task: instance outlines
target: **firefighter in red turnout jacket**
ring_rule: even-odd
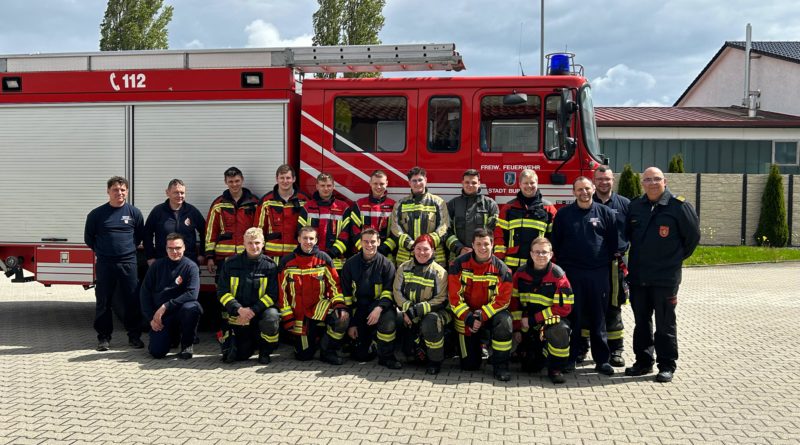
[[[495,378],[501,381],[511,380],[508,365],[512,343],[512,317],[508,310],[512,291],[512,276],[508,267],[498,258],[492,254],[492,236],[484,229],[475,229],[472,241],[473,252],[458,257],[450,266],[448,285],[450,306],[455,318],[455,329],[459,336],[461,360],[461,368],[465,370],[474,370],[480,367],[482,359],[481,344],[482,336],[487,333],[491,338],[492,352],[491,361],[493,365]]]
[[[292,252],[296,247],[296,236],[299,218],[303,208],[308,199],[307,195],[295,187],[296,178],[294,170],[287,164],[283,164],[276,170],[276,184],[273,189],[262,197],[258,210],[255,225],[263,229],[266,237],[265,248],[265,254],[277,261],[282,257]]]
[[[550,235],[553,220],[556,213],[555,207],[543,198],[538,190],[538,177],[535,171],[527,169],[521,171],[519,179],[520,190],[516,198],[501,207],[494,233],[495,254],[501,259],[513,270],[525,264],[527,260],[530,243],[536,238]]]
[[[331,175],[321,172],[317,177],[316,186],[317,190],[304,206],[298,221],[298,229],[307,226],[313,227],[317,231],[319,246],[319,250],[330,256],[336,269],[340,271],[345,261],[349,243],[349,204],[339,199],[334,196],[334,181]]]
[[[296,358],[303,361],[312,359],[318,347],[321,349],[320,359],[336,366],[344,363],[338,352],[341,342],[349,325],[350,316],[340,289],[339,277],[329,256],[317,248],[317,231],[311,227],[302,227],[298,235],[298,246],[295,251],[283,257],[279,266],[279,306],[283,327],[296,338],[295,348]]]
[[[263,254],[264,236],[260,228],[253,227],[247,230],[244,235],[245,252],[228,258],[222,266],[217,288],[219,300],[224,309],[223,314],[223,327],[220,339],[222,343],[222,360],[228,363],[249,359],[258,346],[258,362],[267,365],[270,361],[270,354],[277,346],[279,330],[279,314],[275,302],[278,295],[277,267],[271,259]]]
[[[253,226],[259,200],[249,189],[243,187],[244,183],[243,173],[237,167],[231,167],[224,172],[224,182],[228,188],[218,197],[211,204],[207,219],[205,246],[206,252],[207,268],[210,273],[216,274],[218,263],[231,256],[244,251],[244,232]]]
[[[514,335],[522,361],[522,369],[527,372],[536,373],[546,366],[551,381],[558,384],[566,382],[561,372],[569,359],[571,330],[568,319],[574,299],[570,284],[563,270],[552,262],[553,251],[550,242],[544,238],[538,238],[531,244],[529,261],[513,275],[513,287],[511,310],[514,321]]]
[[[392,237],[389,228],[389,220],[396,201],[387,196],[388,179],[386,173],[377,169],[370,177],[370,194],[356,201],[351,208],[349,226],[351,240],[355,240],[354,248],[355,252],[361,249],[360,233],[365,229],[372,228],[378,231],[380,239],[379,253],[390,258],[397,248],[396,240]]]

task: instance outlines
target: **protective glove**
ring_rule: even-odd
[[[551,326],[559,323],[560,321],[560,316],[558,315],[554,315],[550,317],[545,319],[544,322],[546,326]]]

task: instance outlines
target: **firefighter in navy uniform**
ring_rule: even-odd
[[[624,372],[629,376],[640,376],[650,373],[655,361],[660,369],[655,379],[660,382],[670,382],[676,369],[678,356],[677,331],[675,309],[681,277],[682,261],[692,255],[700,240],[699,221],[694,208],[681,197],[673,195],[666,186],[667,182],[662,171],[654,167],[645,170],[642,177],[645,194],[631,202],[627,222],[627,234],[630,242],[629,263],[630,272],[629,277],[631,302],[635,321],[633,348],[636,358],[635,363]],[[651,322],[655,313],[655,335]]]
[[[321,349],[320,360],[335,365],[341,365],[343,360],[338,353],[343,338],[349,326],[350,315],[341,292],[338,274],[330,257],[317,248],[317,231],[312,227],[307,226],[300,229],[298,236],[298,246],[295,251],[283,257],[279,266],[279,306],[283,327],[291,334],[295,336],[295,356],[298,360],[305,361],[313,359],[317,349]]]
[[[368,226],[359,236],[361,251],[347,260],[340,275],[342,290],[345,302],[351,309],[351,321],[348,333],[354,344],[352,357],[358,361],[368,361],[374,358],[371,348],[373,341],[377,343],[379,363],[391,369],[398,369],[403,366],[395,358],[390,344],[393,339],[397,314],[391,292],[395,273],[395,268],[391,261],[379,253],[380,239],[378,231]]]
[[[627,269],[625,258],[628,247],[627,235],[625,233],[625,226],[630,200],[625,197],[613,192],[614,182],[614,175],[612,170],[605,166],[600,166],[594,171],[593,182],[596,188],[593,200],[610,208],[615,215],[619,237],[618,247],[619,253],[612,262],[610,269],[610,278],[611,290],[609,296],[609,303],[606,313],[606,327],[610,352],[609,363],[615,367],[625,367],[624,354],[624,327],[621,308],[628,302],[628,286],[625,280]],[[581,336],[583,340],[578,353],[577,361],[581,361],[588,350],[588,342],[589,334],[588,329],[582,329]]]
[[[577,350],[581,341],[581,330],[584,326],[589,329],[591,351],[597,372],[608,376],[613,375],[615,371],[609,363],[610,355],[607,339],[605,313],[608,303],[610,290],[609,267],[618,252],[618,236],[614,214],[609,208],[593,201],[594,186],[588,178],[580,176],[573,183],[573,193],[576,199],[573,203],[559,209],[554,221],[551,239],[556,260],[568,275],[575,297],[571,318],[572,336],[569,368],[573,368],[577,357]]]
[[[321,173],[317,176],[316,185],[317,190],[305,204],[298,220],[298,229],[307,226],[313,227],[316,231],[318,238],[318,247],[320,251],[326,253],[332,260],[337,272],[342,267],[349,249],[349,204],[335,197],[334,193],[335,185],[332,176],[326,173]]]
[[[472,169],[465,171],[462,177],[462,194],[452,199],[447,203],[447,207],[450,220],[450,226],[446,243],[451,260],[472,251],[472,235],[476,228],[486,229],[490,233],[494,233],[499,210],[495,201],[485,195],[481,194],[481,185],[479,171]]]
[[[370,194],[356,201],[351,208],[349,226],[351,240],[354,240],[354,251],[356,252],[361,249],[360,233],[367,228],[372,228],[378,231],[380,239],[379,253],[391,259],[397,247],[396,239],[390,233],[389,221],[396,201],[388,197],[386,192],[388,184],[386,173],[380,170],[376,170],[370,176]]]
[[[508,309],[512,292],[512,275],[508,267],[498,258],[492,254],[492,235],[484,229],[478,229],[474,231],[472,242],[473,252],[458,257],[450,266],[448,282],[450,307],[455,317],[455,328],[459,338],[461,365],[462,370],[477,370],[480,366],[482,361],[481,340],[484,333],[491,337],[492,361],[495,378],[501,381],[510,381],[509,362],[512,345],[512,317]]]
[[[431,235],[423,234],[416,239],[411,247],[413,257],[398,266],[393,284],[393,294],[394,300],[401,313],[396,323],[400,338],[393,341],[390,339],[395,333],[394,329],[386,338],[394,355],[394,344],[399,340],[402,344],[401,348],[405,355],[426,363],[426,373],[432,375],[439,374],[444,357],[444,342],[445,328],[453,318],[447,308],[447,271],[434,260],[434,242]]]
[[[533,239],[544,236],[549,236],[552,229],[552,224],[556,211],[555,207],[543,198],[538,189],[538,177],[535,171],[527,169],[521,171],[519,179],[520,190],[516,198],[501,207],[494,234],[495,255],[504,261],[507,266],[513,271],[526,263],[530,244]]]
[[[223,307],[223,327],[220,339],[222,346],[222,360],[229,363],[249,359],[258,349],[258,362],[262,364],[270,364],[270,355],[277,346],[279,331],[279,314],[276,304],[278,293],[277,266],[269,257],[263,254],[264,241],[263,230],[254,226],[244,233],[245,252],[228,258],[223,264],[217,286],[219,300]]]
[[[547,366],[549,379],[557,385],[565,382],[562,371],[569,358],[571,329],[568,318],[574,298],[571,286],[563,270],[551,261],[553,255],[552,246],[546,238],[537,238],[531,243],[530,258],[513,276],[513,288],[511,304],[511,310],[514,321],[514,335],[521,358],[523,371],[535,373]]]
[[[255,226],[263,229],[265,233],[265,254],[271,257],[274,261],[279,262],[282,257],[292,252],[297,247],[296,238],[299,218],[303,207],[308,200],[307,195],[299,190],[295,185],[296,178],[295,173],[291,166],[283,164],[276,170],[276,183],[273,190],[264,195],[261,199],[256,218]]]

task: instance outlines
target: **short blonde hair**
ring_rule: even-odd
[[[530,169],[523,169],[520,173],[520,180],[521,180],[526,177],[531,177],[538,182],[538,176],[536,172],[534,170]]]
[[[534,246],[541,245],[545,245],[552,253],[552,245],[550,241],[547,238],[543,237],[537,237],[531,242],[531,246],[530,250],[533,250]]]
[[[243,238],[246,240],[251,239],[258,240],[263,242],[265,240],[262,228],[256,227],[251,227],[245,231]]]

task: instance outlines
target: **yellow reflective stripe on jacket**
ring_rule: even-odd
[[[544,295],[536,293],[521,292],[519,294],[520,302],[527,304],[535,304],[545,306],[552,306],[554,299],[548,297]]]
[[[330,301],[326,299],[321,299],[315,307],[314,316],[313,314],[312,319],[317,320],[324,320],[325,316],[327,316],[328,310],[330,306]]]
[[[419,315],[424,315],[428,314],[431,310],[431,306],[429,302],[427,301],[421,303],[422,307],[422,314]]]
[[[557,357],[564,357],[564,358],[569,356],[569,346],[568,346],[564,348],[558,348],[554,347],[548,342],[547,348],[548,350],[548,354]]]
[[[469,307],[466,303],[462,301],[456,306],[452,308],[452,310],[455,316],[460,319],[461,317],[465,312],[469,310]]]
[[[239,282],[239,278],[234,276],[230,277],[230,292],[225,294],[220,297],[220,303],[224,306],[231,301],[235,299],[235,295],[236,295]]]
[[[292,308],[288,305],[287,305],[280,309],[280,315],[283,319],[284,318],[293,314]]]
[[[289,253],[293,251],[297,247],[297,243],[280,243],[267,242],[265,245],[265,250],[276,252]]]
[[[498,218],[496,221],[496,226],[506,231],[509,229],[509,224],[507,220],[502,219]]]
[[[530,228],[538,230],[544,232],[548,230],[548,227],[552,227],[547,222],[539,220],[533,219],[525,219],[521,219],[513,220],[508,223],[508,229],[510,230],[522,228]]]
[[[570,293],[569,294],[561,293],[562,294],[557,294],[561,296],[560,300],[564,303],[562,304],[568,304],[573,305],[574,303],[574,294]],[[555,303],[556,299],[554,296],[554,301]]]
[[[418,212],[434,213],[438,212],[438,207],[435,205],[428,205],[420,203],[402,203],[400,209],[401,213],[406,213],[420,211]]]
[[[409,283],[418,284],[427,287],[433,287],[435,283],[434,279],[428,279],[416,275],[410,271],[404,271],[403,274],[405,282]]]
[[[505,264],[510,267],[517,267],[520,265],[521,261],[520,259],[512,256],[507,256],[504,260]]]
[[[259,299],[266,307],[270,307],[274,305],[274,301],[270,296],[266,294],[266,290],[268,285],[268,277],[262,277],[258,279],[260,283],[259,286]]]

